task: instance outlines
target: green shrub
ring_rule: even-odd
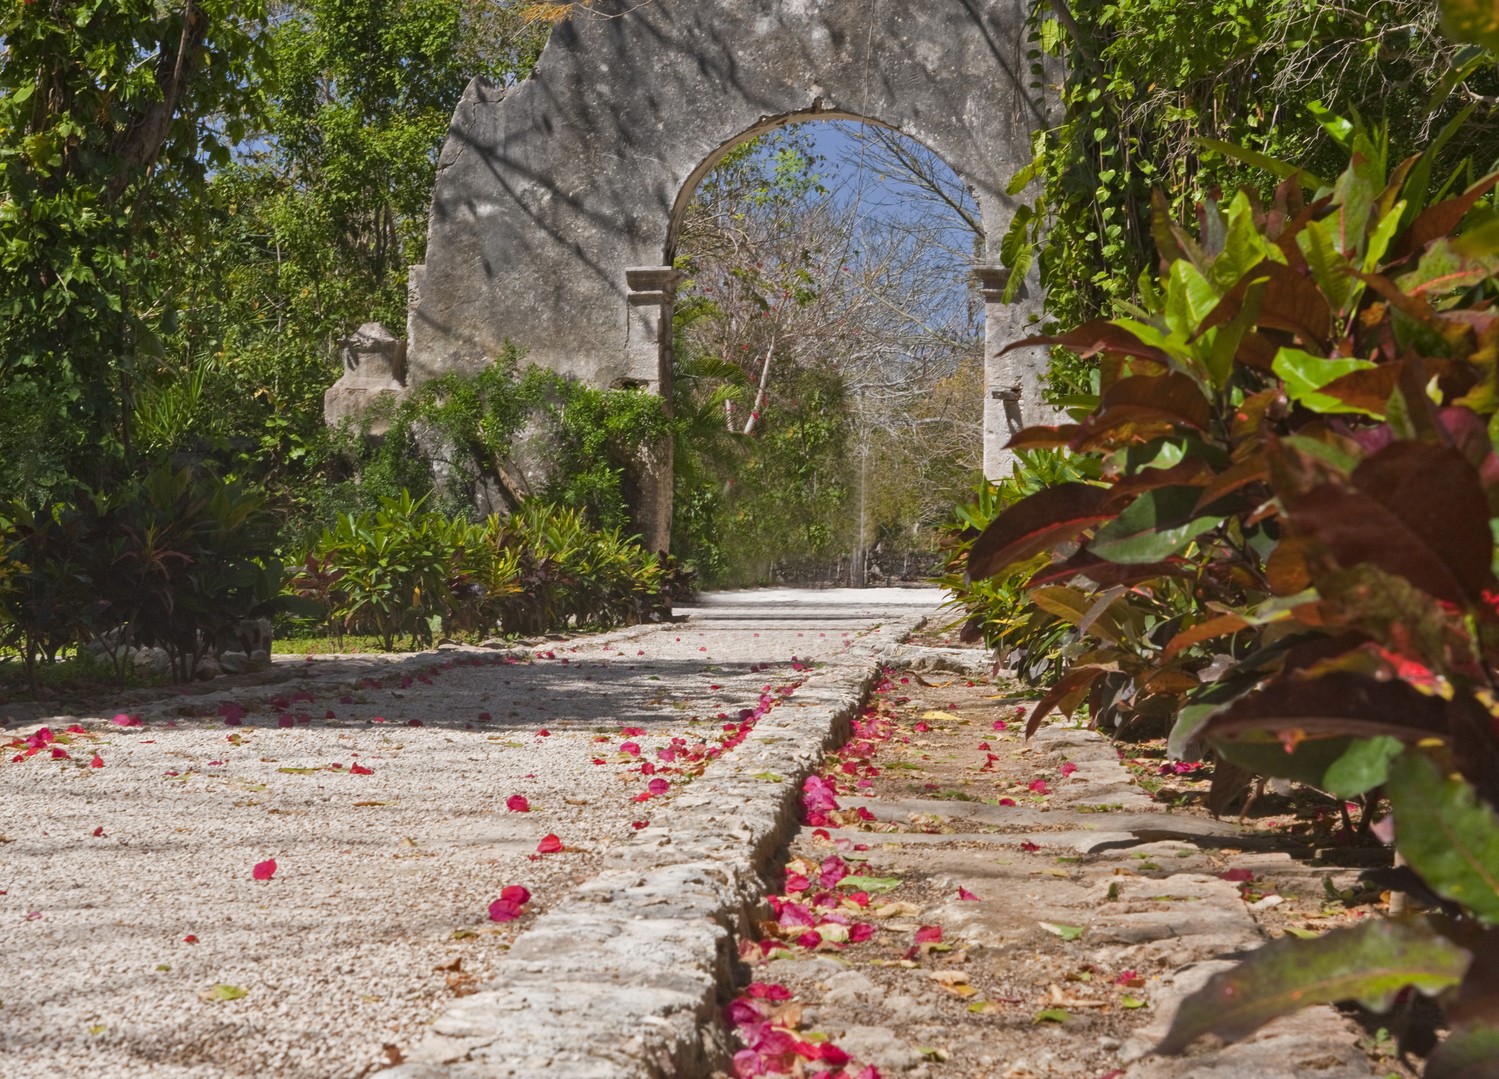
[[[232,639],[241,621],[264,614],[275,606],[281,583],[281,567],[273,554],[274,523],[266,509],[263,495],[206,471],[161,466],[107,498],[80,488],[64,499],[43,505],[12,504],[0,510],[3,529],[0,542],[8,552],[12,571],[0,581],[7,624],[4,643],[19,652],[33,681],[37,661],[54,662],[62,651],[100,640],[119,669],[129,646],[159,646],[167,652],[177,677],[190,678],[205,652]]]
[[[1204,746],[1245,769],[1304,782],[1343,799],[1389,795],[1396,849],[1432,891],[1462,908],[1460,921],[1438,915],[1337,931],[1315,941],[1278,941],[1186,1002],[1162,1048],[1179,1052],[1200,1032],[1240,1038],[1280,1012],[1326,999],[1356,998],[1380,1008],[1405,984],[1430,992],[1454,987],[1465,1003],[1426,1075],[1453,1076],[1499,1041],[1485,956],[1499,948],[1499,699],[1499,592],[1494,535],[1499,517],[1499,288],[1499,220],[1491,195],[1499,174],[1429,203],[1431,157],[1388,163],[1382,142],[1348,124],[1351,165],[1307,202],[1295,177],[1263,208],[1247,193],[1205,211],[1202,235],[1190,236],[1158,206],[1154,229],[1164,268],[1158,280],[1141,283],[1147,306],[1129,316],[1021,344],[1056,343],[1100,358],[1099,398],[1070,423],[1020,432],[1015,447],[1064,447],[1098,462],[1098,479],[1049,486],[1005,508],[967,550],[971,578],[1008,575],[1060,547],[1024,584],[1032,603],[1074,626],[1082,647],[1030,716],[1029,732],[1051,711],[1088,703],[1095,725],[1155,718],[1173,725],[1170,746],[1180,756]]]
[[[1069,622],[1032,603],[1024,584],[1042,560],[1039,556],[1028,566],[1021,566],[1003,575],[969,579],[966,573],[969,552],[974,542],[1005,508],[1043,489],[1098,476],[1095,461],[1061,451],[1039,450],[1020,453],[1011,475],[997,484],[982,480],[976,489],[974,501],[957,507],[941,534],[949,556],[944,572],[936,581],[952,595],[947,604],[967,614],[962,636],[965,641],[982,641],[997,653],[999,661],[1014,668],[1022,680],[1034,685],[1054,681],[1076,637]]]
[[[291,594],[322,605],[327,627],[335,634],[374,634],[388,651],[404,636],[414,646],[430,645],[436,628],[448,635],[484,635],[499,629],[511,633],[541,633],[576,626],[599,627],[636,622],[669,607],[668,588],[672,581],[667,564],[615,529],[591,529],[581,511],[528,502],[509,517],[474,523],[423,509],[422,501],[406,494],[385,500],[374,513],[342,515],[302,560],[300,573],[287,584]]]

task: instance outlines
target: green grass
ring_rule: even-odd
[[[170,676],[151,676],[128,670],[122,679],[107,661],[84,652],[63,655],[54,663],[38,662],[36,669],[36,681],[38,689],[54,693],[85,693],[171,684]],[[0,696],[30,695],[31,689],[24,666],[19,657],[0,655]]]
[[[330,636],[306,636],[274,638],[272,642],[272,653],[280,655],[315,655],[345,653],[376,653],[385,651],[378,636],[346,634],[341,640]],[[402,652],[416,651],[405,642],[398,641],[396,650]]]

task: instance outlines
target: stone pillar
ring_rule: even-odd
[[[672,314],[677,286],[685,275],[669,266],[627,268],[625,272],[628,294],[627,375],[622,383],[647,389],[661,397],[663,411],[670,416],[672,385]],[[656,445],[643,448],[639,478],[639,501],[636,512],[644,546],[653,551],[669,551],[673,493],[673,447],[669,437]]]
[[[1011,437],[1028,423],[1023,405],[1033,410],[1039,403],[1039,385],[1035,377],[1027,377],[1026,353],[1038,351],[1029,349],[1000,355],[1003,348],[1026,334],[1020,303],[1004,303],[1003,296],[1009,273],[1004,266],[982,265],[975,268],[985,312],[983,443],[983,471],[986,478],[997,481],[1009,475],[1014,461],[1014,454],[1005,448]],[[1037,394],[1035,401],[1025,399]]]

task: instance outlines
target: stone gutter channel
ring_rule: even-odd
[[[749,739],[695,780],[641,831],[607,853],[603,871],[579,886],[516,938],[492,985],[457,1000],[400,1064],[374,1073],[380,1079],[496,1079],[545,1075],[562,1079],[609,1079],[701,1075],[729,1066],[733,1049],[719,1012],[734,984],[736,938],[748,929],[766,891],[768,871],[799,826],[796,801],[803,781],[849,733],[851,722],[899,645],[872,648],[864,661],[828,665],[812,673],[793,695],[761,717]],[[924,615],[887,620],[880,636],[899,642],[922,623]]]

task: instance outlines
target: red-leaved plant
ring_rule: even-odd
[[[1140,311],[1021,344],[1058,343],[1100,360],[1099,400],[1073,423],[1021,431],[1012,447],[1061,449],[1096,460],[1100,478],[1049,486],[1007,507],[972,544],[966,559],[971,580],[1028,570],[1028,598],[1079,635],[1072,662],[1029,717],[1033,732],[1049,711],[1088,703],[1095,723],[1154,716],[1172,724],[1171,751],[1185,757],[1205,747],[1244,770],[1302,781],[1342,798],[1390,799],[1396,848],[1429,888],[1461,909],[1462,916],[1377,920],[1314,940],[1277,940],[1185,1002],[1160,1050],[1178,1052],[1204,1032],[1241,1038],[1284,1011],[1327,1000],[1356,999],[1382,1009],[1406,986],[1447,995],[1452,1032],[1427,1062],[1428,1077],[1467,1076],[1472,1062],[1499,1058],[1499,985],[1484,977],[1499,953],[1499,606],[1494,536],[1499,516],[1499,316],[1493,309],[1499,240],[1492,175],[1428,205],[1433,157],[1421,155],[1389,168],[1380,141],[1349,125],[1350,167],[1305,202],[1300,176],[1284,182],[1267,208],[1246,193],[1205,210],[1197,237],[1156,208],[1154,230],[1163,266]]]

